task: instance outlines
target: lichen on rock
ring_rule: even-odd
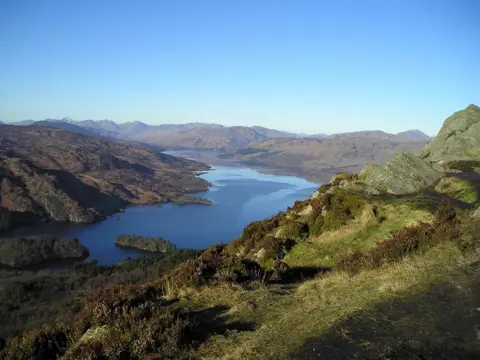
[[[441,177],[441,172],[436,170],[423,160],[412,153],[406,152],[400,152],[390,161],[382,165],[366,165],[359,175],[359,179],[367,185],[384,192],[395,194],[403,194],[416,192],[432,184]]]

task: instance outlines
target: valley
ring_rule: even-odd
[[[402,359],[421,358],[427,359],[474,358],[480,354],[478,343],[478,251],[480,244],[480,162],[476,154],[480,148],[480,108],[471,105],[447,118],[437,137],[417,154],[402,150],[383,163],[366,165],[359,173],[339,173],[319,187],[298,178],[264,174],[241,166],[241,161],[234,167],[215,166],[201,174],[203,181],[212,185],[208,193],[195,193],[213,202],[212,206],[165,204],[148,219],[146,206],[129,207],[119,216],[86,227],[104,226],[124,235],[135,224],[140,224],[136,235],[163,237],[180,248],[145,257],[98,263],[84,263],[67,270],[1,272],[0,285],[4,298],[0,303],[0,311],[4,316],[4,357],[9,360],[13,354],[54,354],[66,359],[100,356],[112,359],[135,358],[153,358],[225,360],[315,359],[327,353],[334,358]],[[95,244],[109,244],[105,252],[110,254],[113,241],[101,241],[97,238],[88,246],[95,259]],[[55,299],[55,289],[72,288],[72,295]],[[138,210],[138,217],[129,224],[121,218],[133,215]],[[31,285],[36,289],[38,300],[28,297]],[[52,347],[45,349],[42,344],[50,342],[56,339]],[[201,251],[185,249],[181,247],[208,248]],[[20,316],[31,320],[18,325]],[[178,211],[178,219],[167,216]],[[56,303],[54,309],[45,303]]]

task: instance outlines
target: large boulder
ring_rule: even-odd
[[[413,193],[422,189],[432,184],[442,176],[441,172],[436,170],[426,162],[418,157],[414,154],[409,152],[400,152],[390,161],[382,165],[366,165],[359,175],[359,180],[363,182],[367,185],[383,192],[387,192],[393,194],[400,194]]]
[[[421,152],[419,156],[424,160],[439,170],[447,170],[451,161],[480,161],[480,107],[473,105],[469,105],[468,107],[455,113],[446,119],[439,133]]]

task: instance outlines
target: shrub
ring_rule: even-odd
[[[65,353],[70,342],[70,331],[65,329],[61,329],[50,327],[43,327],[43,328],[31,330],[26,332],[22,335],[11,340],[6,346],[2,354],[4,359],[9,360],[21,360],[25,359],[48,360],[54,360]]]
[[[326,231],[332,231],[338,229],[361,214],[366,202],[357,195],[342,189],[334,189],[331,193],[327,193],[312,200],[311,204],[313,210],[309,217],[308,223],[309,231],[311,236],[317,236]]]
[[[173,358],[182,351],[183,345],[187,342],[193,327],[191,323],[178,314],[175,314],[163,307],[154,308],[151,304],[151,311],[145,311],[144,307],[133,308],[123,313],[123,316],[108,326],[107,334],[100,337],[81,340],[68,351],[64,359],[68,360],[85,359],[110,359],[114,360],[139,358],[148,354],[161,353],[164,359]]]
[[[345,180],[350,181],[354,181],[358,180],[358,174],[344,173],[337,173],[332,179],[331,183],[329,183],[333,186],[337,186],[340,185],[341,182]]]
[[[286,219],[281,225],[281,237],[289,239],[300,240],[304,238],[308,234],[309,228],[308,230],[308,225],[291,219]]]

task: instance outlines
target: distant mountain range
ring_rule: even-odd
[[[419,130],[411,130],[395,134],[390,134],[380,131],[364,131],[330,135],[322,134],[311,135],[287,132],[258,126],[249,127],[243,126],[224,126],[219,124],[201,123],[149,125],[138,121],[124,123],[120,124],[110,120],[87,120],[75,121],[69,118],[61,119],[48,119],[40,121],[27,120],[14,123],[12,125],[28,126],[33,124],[60,128],[89,136],[100,136],[112,139],[114,138],[145,143],[169,149],[195,149],[214,150],[224,152],[231,152],[246,147],[251,143],[269,139],[288,138],[338,139],[343,140],[376,139],[396,142],[427,141],[431,138]]]
[[[294,174],[310,178],[310,179],[322,182],[329,177],[326,173],[349,172],[357,172],[367,163],[382,163],[390,159],[399,151],[405,150],[415,152],[419,152],[428,142],[424,140],[414,141],[399,141],[405,137],[378,132],[363,132],[331,136],[322,139],[312,138],[287,138],[265,139],[251,143],[248,147],[242,148],[230,153],[220,155],[221,158],[234,159],[250,166],[262,168],[275,169],[282,173]]]

